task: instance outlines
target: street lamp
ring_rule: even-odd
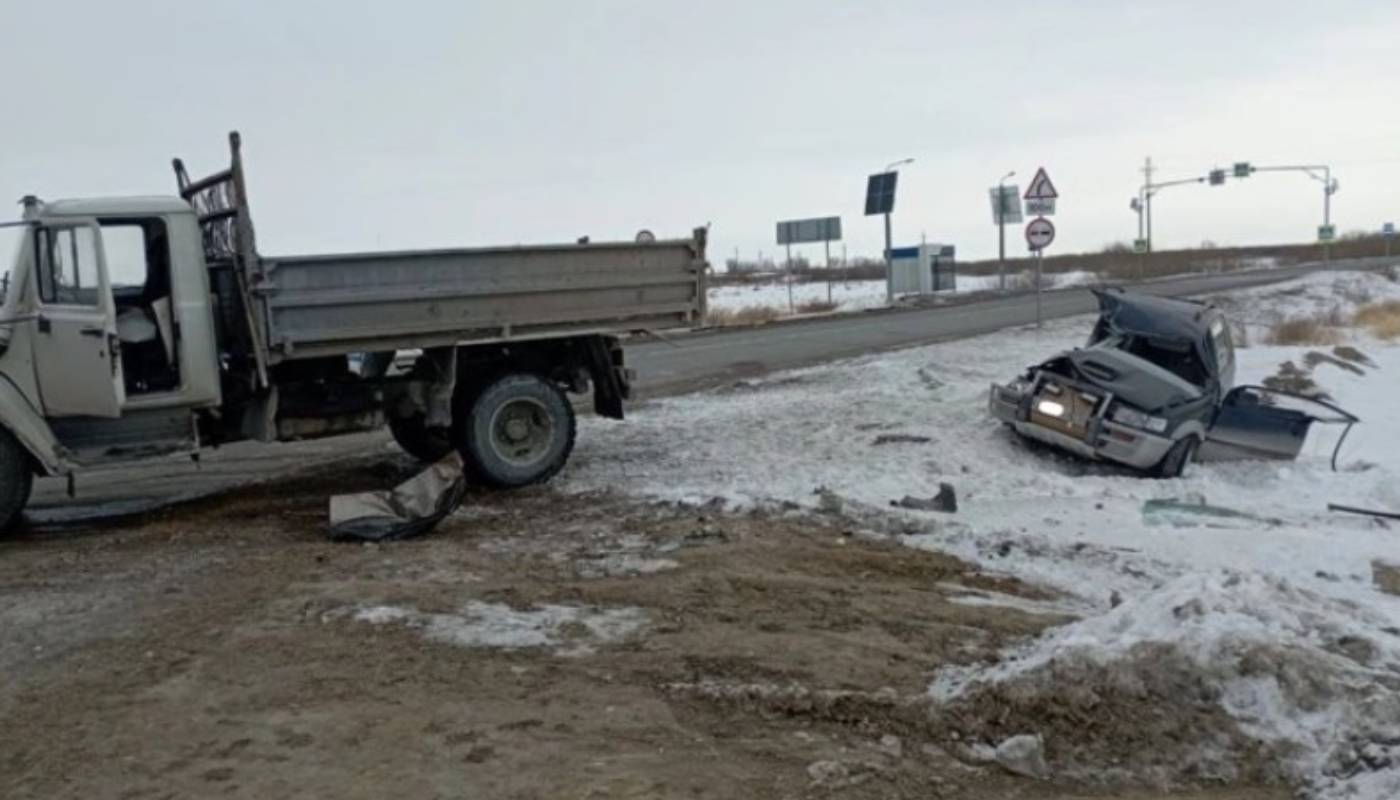
[[[885,254],[887,289],[887,302],[893,304],[894,297],[893,286],[892,257],[892,242],[891,215],[890,211],[886,211],[884,215],[885,239]],[[883,172],[888,173],[897,171],[897,168],[914,162],[914,158],[910,157],[893,162],[886,166]]]
[[[998,270],[1000,291],[1005,292],[1005,218],[1007,211],[1005,189],[1005,181],[1017,174],[1014,169],[1002,176],[998,183],[998,218],[999,240],[999,259]]]

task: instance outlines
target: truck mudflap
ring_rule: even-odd
[[[633,371],[626,368],[622,345],[616,337],[602,336],[590,336],[586,343],[589,374],[594,387],[594,410],[601,416],[620,420],[624,418],[624,401],[630,399],[632,392],[631,384],[635,377]]]

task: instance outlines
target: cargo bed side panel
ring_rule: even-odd
[[[421,347],[439,343],[504,340],[590,332],[609,332],[686,327],[699,323],[704,304],[704,243],[702,231],[695,239],[640,244],[626,243],[376,253],[263,259],[263,278],[254,291],[264,308],[271,361],[353,352],[359,350]]]

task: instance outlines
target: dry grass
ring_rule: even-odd
[[[823,300],[810,300],[798,304],[796,308],[797,312],[802,314],[821,313],[834,311],[837,307],[836,303]]]
[[[1367,329],[1374,335],[1383,339],[1392,339],[1400,337],[1400,301],[1392,300],[1369,304],[1359,309],[1355,314],[1353,320],[1354,324]]]
[[[1335,345],[1341,342],[1343,338],[1332,313],[1291,317],[1274,324],[1264,335],[1265,344],[1276,345]]]
[[[712,308],[707,311],[706,322],[713,327],[741,327],[757,325],[773,321],[783,316],[779,309],[765,305],[747,305],[737,308]]]

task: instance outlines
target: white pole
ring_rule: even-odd
[[[833,304],[833,283],[832,266],[830,250],[830,239],[824,240],[827,276],[828,290],[828,304]]]
[[[891,216],[888,212],[884,215],[885,227],[885,257],[887,292],[887,304],[893,305],[894,301],[892,265],[891,222]]]
[[[789,310],[790,314],[795,313],[795,306],[793,298],[792,279],[792,260],[790,243],[786,247],[786,276],[787,290],[789,302]]]
[[[1041,297],[1042,273],[1043,249],[1036,249],[1036,273],[1035,277],[1036,299],[1036,325],[1037,329],[1042,328],[1042,314]]]

